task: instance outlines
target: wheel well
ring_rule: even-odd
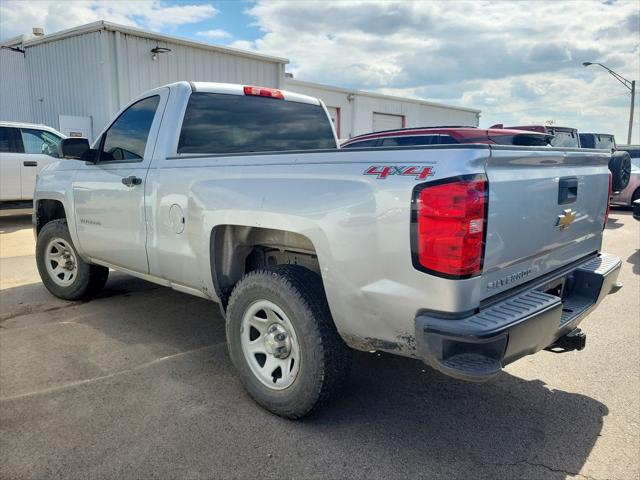
[[[36,234],[40,231],[43,226],[53,220],[60,219],[65,219],[66,215],[63,204],[60,201],[48,199],[44,199],[38,201],[34,208],[36,209]]]
[[[320,270],[315,248],[309,238],[297,233],[274,229],[255,227],[231,225],[221,225],[213,229],[210,240],[210,257],[213,282],[216,293],[225,309],[228,298],[234,286],[244,274],[262,267],[286,264],[300,265],[319,274]]]

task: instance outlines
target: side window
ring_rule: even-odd
[[[33,154],[43,154],[58,158],[57,148],[61,138],[49,132],[35,129],[27,129],[23,128],[21,131],[21,137],[24,149],[24,153]]]
[[[368,140],[359,142],[355,142],[348,145],[343,146],[342,148],[362,148],[375,147],[377,142],[378,142],[378,139],[374,139],[372,140]]]
[[[100,162],[111,161],[138,161],[143,159],[146,143],[159,101],[160,97],[156,95],[139,101],[132,105],[120,115],[107,131],[104,136],[100,157]]]
[[[423,135],[421,136],[405,136],[386,138],[382,141],[382,146],[388,147],[395,146],[407,146],[426,145],[430,145],[432,140],[433,136],[429,135]]]
[[[17,129],[10,127],[0,127],[0,152],[4,152],[17,153],[19,150],[16,144],[16,137]]]
[[[11,138],[11,133],[9,127],[0,127],[0,152],[10,152],[12,143]]]
[[[381,146],[388,147],[398,146],[402,144],[398,141],[401,140],[397,137],[393,138],[386,138],[382,139]]]
[[[439,138],[437,143],[442,144],[458,144],[459,142],[451,136],[449,135],[439,135]]]

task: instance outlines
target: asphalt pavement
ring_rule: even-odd
[[[224,343],[224,323],[215,304],[114,272],[102,294],[89,302],[68,302],[51,297],[40,282],[33,257],[34,241],[28,217],[0,218],[0,479],[255,478],[425,478],[640,479],[640,225],[627,210],[613,210],[606,230],[603,250],[618,255],[624,263],[619,278],[626,286],[608,299],[581,325],[588,336],[586,350],[561,354],[542,352],[510,365],[494,381],[478,384],[456,381],[431,370],[418,361],[381,354],[354,352],[354,363],[348,387],[340,399],[311,418],[296,422],[284,420],[261,409],[248,397],[235,376]]]

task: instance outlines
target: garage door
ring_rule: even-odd
[[[372,131],[379,131],[397,129],[404,127],[404,116],[400,115],[385,114],[379,113],[373,113],[373,127]]]

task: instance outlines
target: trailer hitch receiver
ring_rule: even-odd
[[[584,349],[586,345],[586,334],[577,328],[556,340],[557,341],[544,349],[554,353],[562,353],[575,350],[579,351]]]

